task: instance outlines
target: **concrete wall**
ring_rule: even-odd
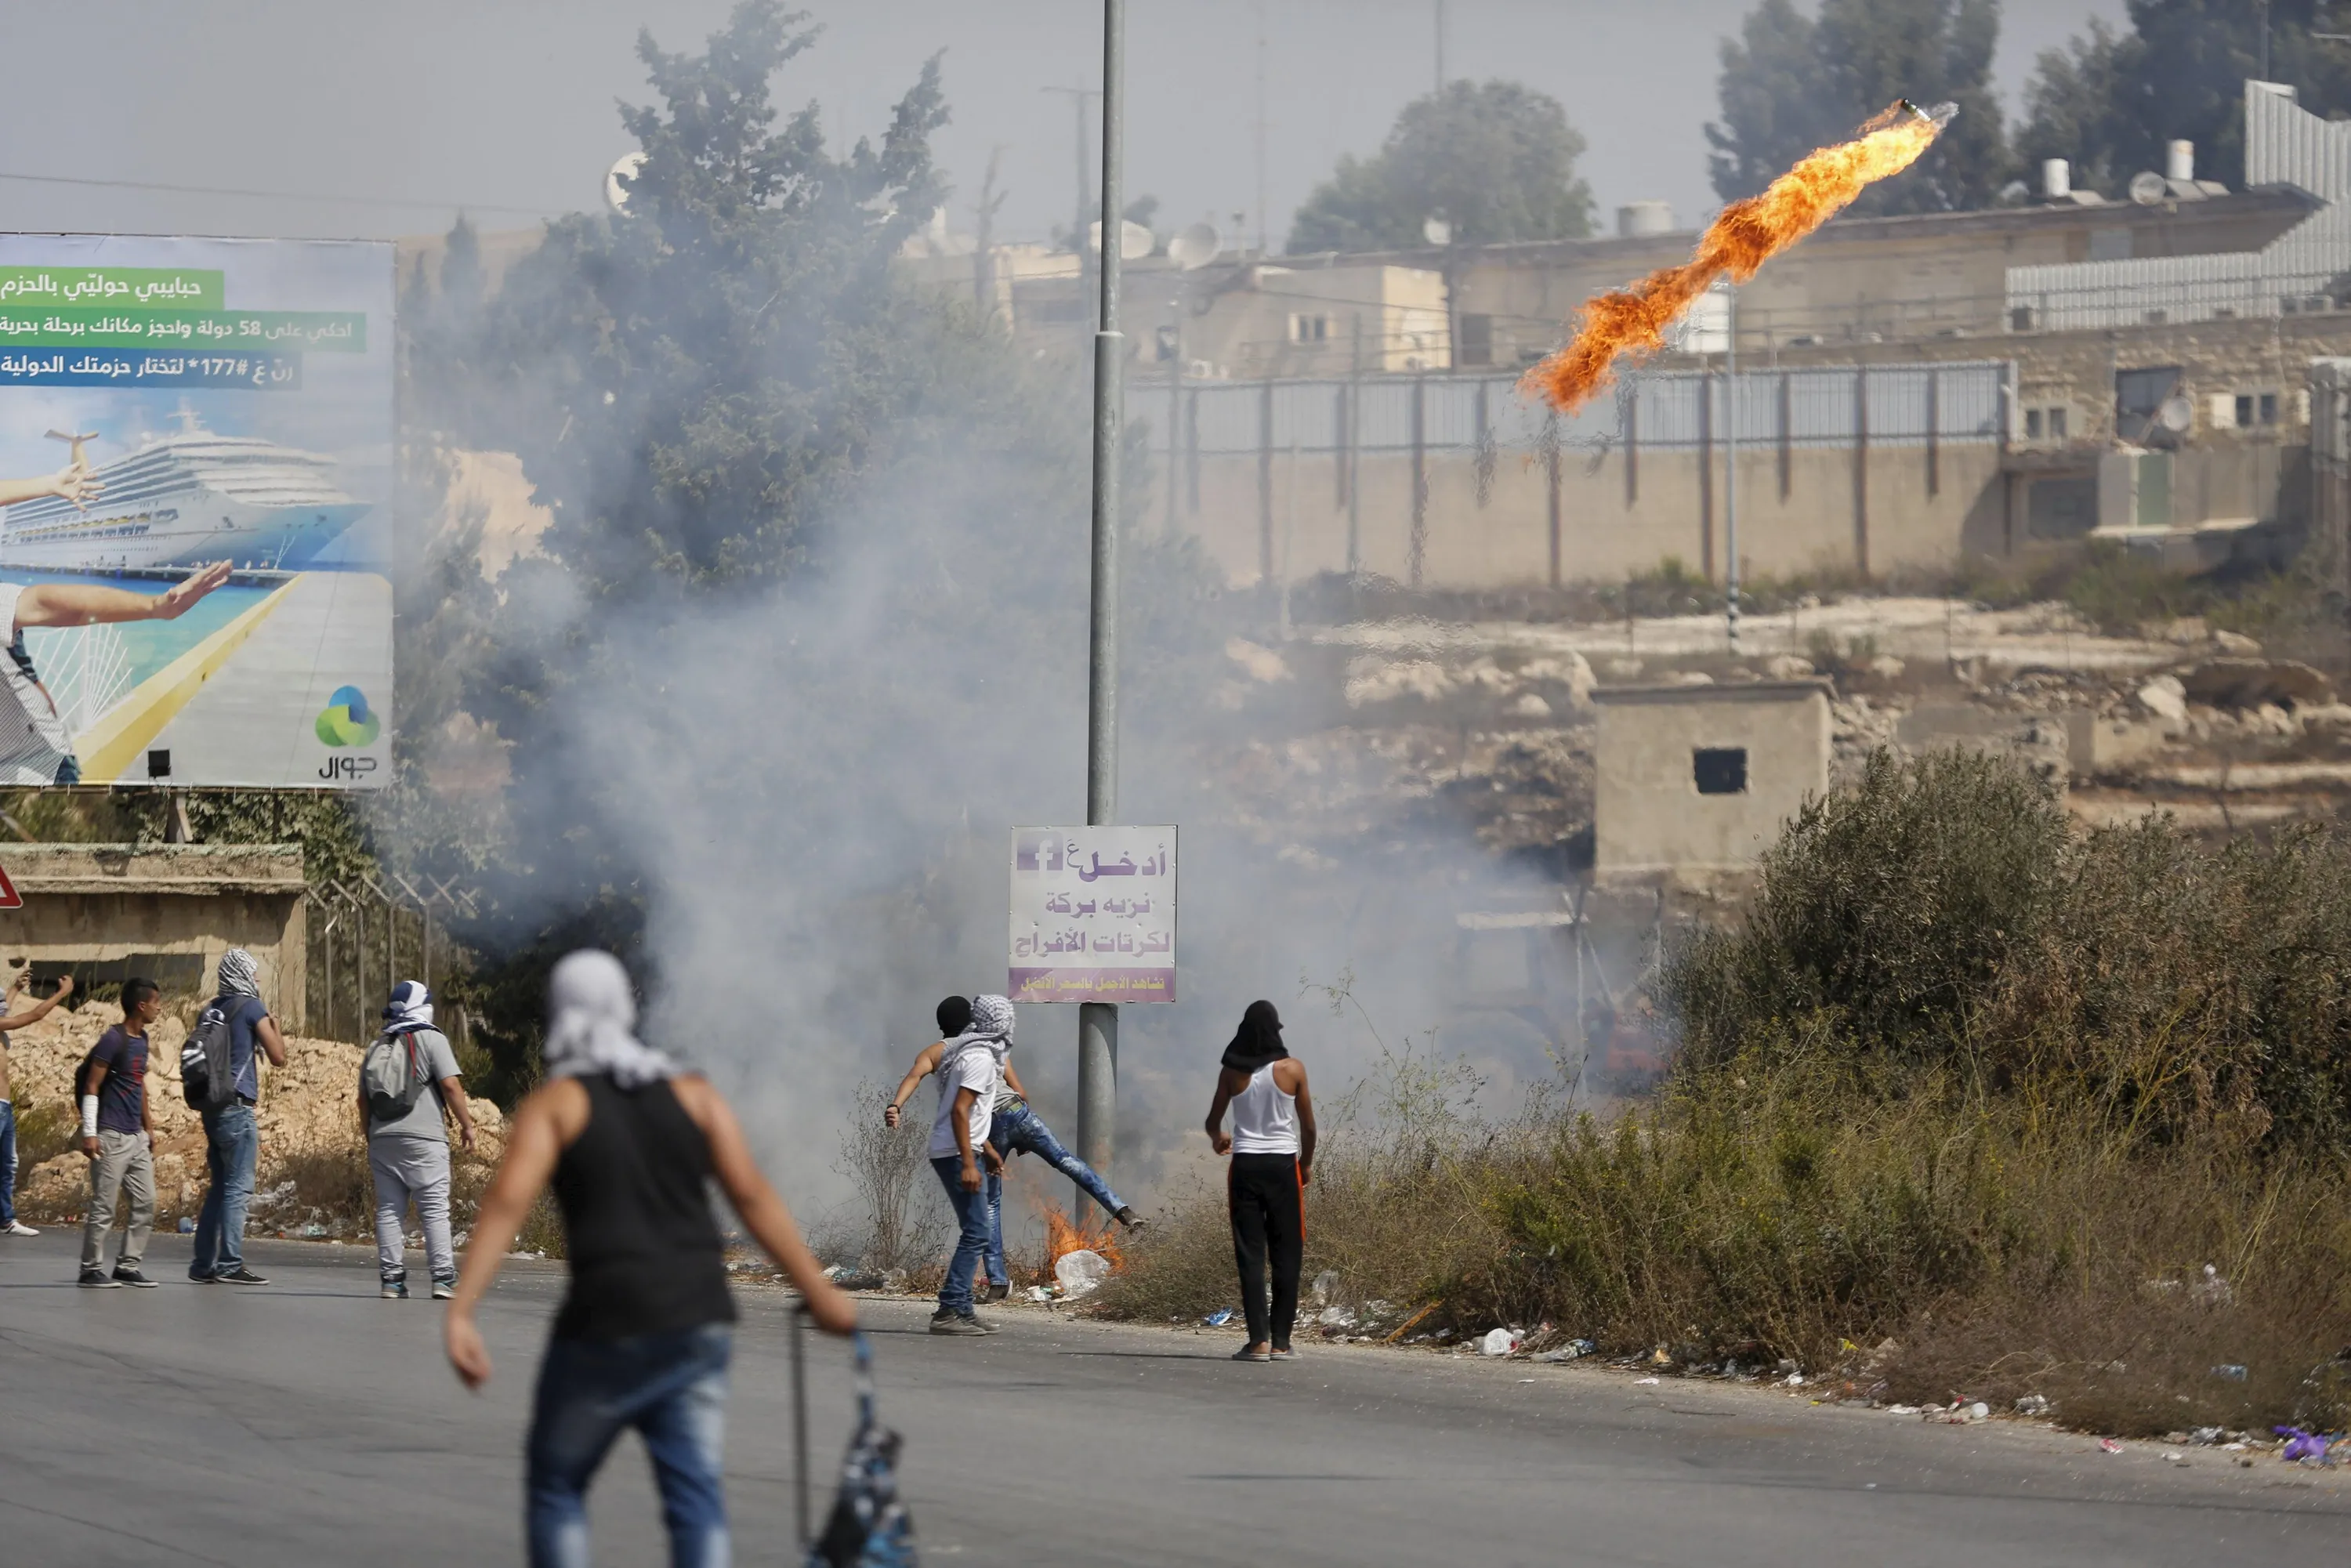
[[[1734,870],[1752,864],[1809,796],[1825,795],[1829,779],[1831,722],[1825,684],[1816,682],[1770,682],[1742,685],[1598,689],[1593,694],[1599,712],[1595,755],[1595,869],[1602,876]],[[1694,752],[1700,747],[1745,747],[1748,788],[1739,794],[1700,794],[1694,779]]]
[[[24,901],[22,909],[0,911],[0,957],[12,970],[26,963],[43,970],[158,956],[188,956],[202,960],[202,987],[210,988],[220,954],[234,946],[247,948],[258,961],[263,996],[289,1030],[303,1028],[307,988],[307,928],[300,846],[0,844],[0,865]]]
[[[1500,453],[1481,501],[1476,455],[1455,450],[1428,453],[1421,466],[1426,498],[1416,530],[1414,462],[1408,455],[1364,454],[1356,459],[1361,491],[1353,507],[1355,557],[1349,560],[1350,508],[1339,479],[1344,453],[1273,453],[1269,476],[1258,455],[1202,455],[1196,506],[1178,472],[1177,527],[1196,533],[1235,586],[1356,568],[1430,587],[1499,587],[1621,579],[1676,556],[1689,569],[1719,580],[1726,559],[1722,453],[1644,450],[1629,456],[1621,449],[1600,455],[1565,452],[1557,460],[1555,571],[1552,462]],[[1930,461],[1926,447],[1875,449],[1858,461],[1853,449],[1794,448],[1783,454],[1759,444],[1743,448],[1739,460],[1740,551],[1744,572],[1884,572],[1948,565],[1962,552],[2006,553],[2009,529],[1999,447],[1987,444],[1943,445]],[[1166,516],[1167,465],[1158,464],[1144,515],[1154,526]]]

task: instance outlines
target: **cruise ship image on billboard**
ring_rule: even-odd
[[[179,568],[227,559],[239,570],[298,570],[372,508],[339,487],[336,459],[254,437],[222,434],[203,429],[192,410],[177,413],[183,428],[91,470],[99,493],[80,504],[51,496],[8,507],[0,524],[0,567],[72,572],[105,572]],[[71,443],[78,463],[87,436],[49,433]]]

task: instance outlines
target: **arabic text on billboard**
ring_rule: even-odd
[[[392,684],[392,246],[375,243],[0,234],[0,604],[12,656],[0,662],[0,785],[96,784],[370,788],[387,782]]]
[[[1175,999],[1176,913],[1176,830],[1172,827],[1016,829],[1012,836],[1008,994],[1015,1002],[1170,1002]]]

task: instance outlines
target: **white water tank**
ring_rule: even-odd
[[[2042,193],[2045,199],[2061,200],[2070,197],[2071,192],[2069,162],[2062,158],[2044,159],[2042,165]]]
[[[1625,204],[1617,208],[1617,227],[1621,237],[1646,237],[1671,234],[1675,228],[1675,218],[1670,204],[1662,201],[1649,200]]]
[[[2178,182],[2191,182],[2194,178],[2194,143],[2188,140],[2171,140],[2167,142],[2167,162],[2166,175],[2168,180]]]

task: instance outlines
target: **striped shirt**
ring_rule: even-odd
[[[16,605],[25,585],[0,582],[0,626],[8,635],[4,656],[0,656],[0,785],[40,787],[60,782],[60,769],[73,761],[73,744],[56,705],[37,675],[21,631],[16,624]]]

